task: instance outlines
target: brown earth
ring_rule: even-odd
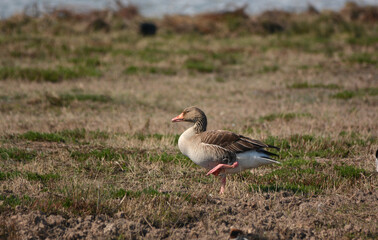
[[[2,214],[3,231],[19,239],[32,239],[36,238],[45,239],[92,239],[117,238],[121,236],[126,239],[137,239],[141,237],[148,239],[160,239],[164,238],[175,239],[227,239],[231,228],[237,227],[249,233],[250,239],[333,239],[351,232],[357,232],[366,238],[377,238],[377,232],[373,232],[365,226],[375,226],[377,222],[376,208],[372,208],[368,213],[359,214],[359,210],[366,207],[367,202],[373,203],[378,201],[378,195],[377,191],[373,192],[356,192],[351,197],[336,195],[332,197],[308,197],[296,196],[289,192],[269,193],[246,196],[240,199],[217,197],[209,196],[207,203],[194,211],[199,212],[200,219],[192,220],[189,224],[169,230],[165,230],[153,227],[147,220],[139,222],[128,220],[128,216],[123,212],[118,212],[112,217],[103,214],[96,216],[88,215],[84,217],[64,217],[60,215],[48,214],[38,211],[29,211],[20,207],[13,213]],[[348,216],[353,214],[353,218],[357,218],[361,221],[354,225]],[[217,212],[216,217],[210,216],[209,212]],[[377,203],[371,206],[377,208]]]

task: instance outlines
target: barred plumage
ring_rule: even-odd
[[[185,121],[195,123],[192,127],[186,130],[180,137],[178,143],[181,152],[188,157],[195,163],[210,170],[207,175],[212,174],[217,175],[221,173],[226,174],[239,172],[249,168],[253,168],[272,163],[280,163],[270,158],[277,155],[266,150],[266,148],[278,148],[253,139],[224,130],[206,131],[207,125],[207,118],[203,111],[195,107],[188,107],[180,115],[172,119],[172,122],[178,122]],[[221,193],[223,192],[226,180],[224,175],[222,181]]]

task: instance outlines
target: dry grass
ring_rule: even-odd
[[[258,234],[262,238],[318,238],[371,239],[377,237],[377,182],[373,154],[377,148],[378,110],[377,88],[377,23],[369,20],[375,16],[373,8],[368,8],[369,16],[358,7],[358,11],[344,10],[341,14],[319,13],[292,15],[285,13],[266,13],[256,18],[247,17],[242,9],[226,14],[208,14],[189,18],[170,17],[157,22],[161,29],[156,37],[144,38],[136,34],[137,22],[119,13],[105,19],[110,28],[106,32],[85,28],[89,23],[76,15],[59,18],[62,14],[55,13],[38,19],[21,16],[0,22],[0,31],[8,34],[0,37],[0,90],[0,210],[8,226],[0,228],[0,237],[13,237],[21,226],[14,219],[17,214],[30,217],[38,210],[47,216],[60,215],[67,219],[99,219],[107,224],[116,223],[121,215],[129,224],[103,236],[123,239],[156,238],[184,239],[191,238],[213,239],[225,238],[231,226]],[[218,179],[205,176],[205,172],[179,153],[177,146],[178,135],[188,126],[170,123],[170,119],[189,105],[197,105],[207,113],[210,129],[228,129],[281,147],[279,154],[282,165],[264,167],[229,177],[226,196],[218,196]],[[32,228],[25,236],[36,236],[46,231]],[[318,23],[310,31],[299,25],[301,18],[304,24]],[[63,237],[52,232],[62,225],[50,225],[51,236]],[[129,9],[136,19],[140,18],[135,10]],[[166,26],[172,20],[176,25]]]

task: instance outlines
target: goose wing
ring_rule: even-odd
[[[273,146],[266,144],[260,141],[249,138],[242,135],[239,135],[229,131],[221,130],[214,131],[208,131],[201,133],[201,141],[202,143],[214,145],[235,153],[235,154],[253,150],[266,153],[270,156],[274,156],[275,154],[265,151],[264,148],[278,148]]]

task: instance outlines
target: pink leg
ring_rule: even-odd
[[[219,164],[208,172],[206,175],[214,174],[216,177],[222,169],[230,168],[234,168],[238,166],[238,162],[235,162],[231,165],[223,164]]]
[[[220,194],[224,194],[225,187],[226,183],[226,175],[225,175],[221,177],[221,185]]]

